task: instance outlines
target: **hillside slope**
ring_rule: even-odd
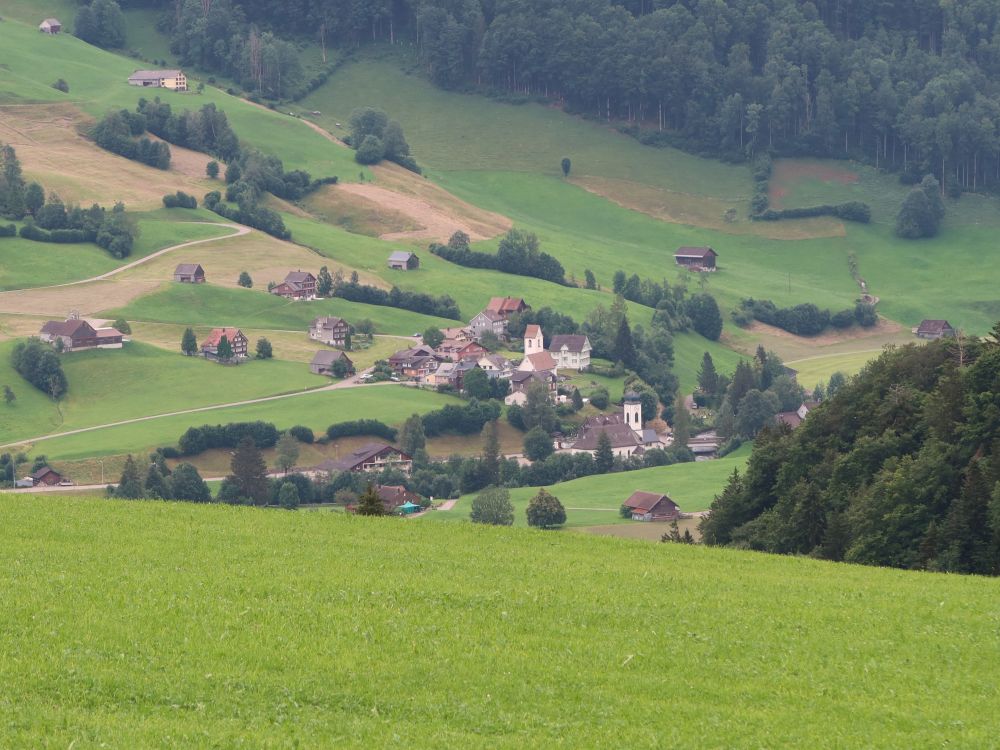
[[[2,497],[0,564],[8,573],[2,581],[0,733],[5,745],[230,746],[589,747],[849,747],[988,746],[997,738],[997,581],[867,569],[729,551],[617,541],[586,536],[215,506]]]

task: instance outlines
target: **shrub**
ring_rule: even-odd
[[[0,225],[0,237],[13,237],[17,235],[17,229],[16,225],[12,224],[5,225]]]
[[[246,437],[250,437],[259,449],[274,447],[277,442],[280,434],[273,424],[260,421],[255,422],[231,423],[223,425],[204,425],[200,427],[191,427],[179,438],[178,447],[182,454],[186,456],[196,455],[206,450],[220,448],[235,448]]]
[[[312,429],[308,427],[300,425],[297,425],[289,428],[288,432],[301,443],[310,444],[314,443],[315,437]]]
[[[846,309],[837,312],[830,317],[830,322],[833,327],[840,329],[844,329],[852,326],[855,322],[855,312],[851,309]]]
[[[387,441],[392,442],[396,441],[397,431],[393,428],[378,420],[363,419],[332,424],[326,430],[327,437],[332,440],[344,437],[366,435],[380,437]]]
[[[193,209],[197,208],[197,199],[193,196],[187,194],[178,190],[175,194],[170,194],[163,196],[162,202],[166,208],[178,208]]]
[[[69,93],[69,85],[64,79],[60,78],[50,85],[51,87],[64,93]]]

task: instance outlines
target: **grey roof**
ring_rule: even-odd
[[[659,436],[653,428],[644,428],[642,431],[642,442],[647,445],[660,442]]]
[[[582,353],[585,344],[590,344],[587,335],[564,335],[553,335],[550,342],[549,351],[553,352],[558,351],[565,347],[569,352]]]
[[[176,268],[174,274],[177,275],[193,275],[199,270],[204,272],[200,264],[184,263],[186,264],[179,264]]]
[[[311,365],[330,366],[337,361],[343,359],[350,363],[351,361],[343,351],[335,350],[320,350],[314,355]]]
[[[333,329],[342,325],[346,325],[346,321],[341,318],[333,316],[321,316],[314,319],[311,324],[311,327],[316,328]]]
[[[946,320],[925,319],[920,324],[917,331],[926,332],[941,332],[952,328]]]
[[[414,253],[406,251],[395,251],[390,254],[388,260],[391,261],[408,262],[411,257],[415,257]]]
[[[579,450],[596,450],[598,446],[598,440],[601,433],[607,434],[613,448],[620,448],[638,446],[640,442],[631,427],[620,422],[610,420],[607,424],[587,426],[580,438],[574,443],[573,448]]]
[[[129,80],[159,80],[165,78],[174,78],[182,74],[182,71],[177,69],[167,69],[163,70],[137,70],[129,76]]]
[[[366,445],[354,451],[343,458],[335,460],[331,459],[318,464],[316,469],[323,471],[349,471],[361,465],[387,450],[398,453],[401,460],[410,461],[410,456],[384,442],[375,442]]]
[[[293,271],[287,274],[284,282],[300,284],[310,280],[315,281],[315,277],[309,272]]]

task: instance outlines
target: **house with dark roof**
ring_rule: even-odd
[[[227,340],[233,352],[233,360],[239,361],[248,358],[248,339],[239,328],[223,327],[213,329],[207,337],[202,341],[201,352],[206,359],[219,360],[218,348],[224,336]]]
[[[408,475],[412,469],[412,458],[408,455],[384,442],[373,442],[353,451],[343,458],[326,460],[315,467],[310,473],[363,472],[379,472],[387,468],[398,470]]]
[[[203,267],[199,264],[184,263],[177,266],[173,276],[175,282],[186,283],[205,283],[205,273]]]
[[[687,441],[687,447],[695,456],[695,461],[703,461],[716,458],[722,441],[714,430],[709,430],[693,436]]]
[[[271,293],[291,300],[307,300],[316,298],[316,278],[312,273],[299,271],[288,272],[282,283],[276,285],[271,289]]]
[[[436,355],[443,360],[459,361],[467,359],[474,359],[478,360],[481,356],[488,354],[489,350],[476,341],[447,340],[446,338],[435,350]]]
[[[431,347],[422,344],[417,346],[394,353],[388,360],[389,366],[398,374],[404,377],[421,380],[437,370],[442,359]]]
[[[336,376],[336,372],[339,367],[347,367],[343,371],[345,376],[352,375],[355,371],[354,364],[344,351],[338,350],[326,350],[317,351],[310,364],[310,371],[315,374],[333,377]],[[341,361],[344,365],[336,365]]]
[[[48,321],[42,327],[39,334],[39,339],[55,346],[64,352],[68,352],[99,348],[122,348],[123,342],[123,335],[114,328],[106,328],[96,329],[86,321],[81,319],[72,318],[64,321]]]
[[[401,507],[408,503],[412,505],[420,505],[421,501],[421,497],[416,493],[409,491],[404,486],[398,485],[376,485],[375,489],[379,497],[382,501],[386,512],[390,514],[394,513]]]
[[[514,370],[510,377],[510,393],[504,398],[505,404],[523,406],[527,400],[527,390],[535,383],[543,383],[548,389],[550,397],[554,399],[558,386],[558,378],[554,371],[536,371]]]
[[[641,491],[635,491],[622,505],[630,511],[632,520],[651,522],[676,520],[680,515],[679,507],[668,495]]]
[[[916,336],[923,339],[932,340],[955,337],[957,331],[945,320],[940,320],[924,319],[915,331]]]
[[[167,70],[136,70],[128,78],[129,85],[144,87],[166,88],[176,91],[186,91],[188,87],[186,77],[183,71],[175,69]]]
[[[331,316],[323,316],[313,319],[310,325],[309,332],[310,339],[332,346],[342,347],[346,345],[347,339],[350,333],[350,325],[342,318]]]
[[[716,270],[716,261],[718,254],[710,247],[706,246],[704,247],[681,247],[674,253],[675,263],[680,266],[699,271],[712,271]]]
[[[45,18],[39,25],[39,31],[46,34],[55,35],[61,32],[62,26],[61,22],[55,18]]]
[[[485,333],[491,333],[499,339],[506,339],[507,335],[507,319],[499,313],[488,309],[482,311],[472,318],[468,326],[472,333],[473,338],[477,340],[482,338]]]
[[[387,262],[388,268],[395,270],[402,270],[404,271],[415,270],[419,268],[419,257],[414,253],[406,251],[394,251],[389,256]]]
[[[63,481],[63,476],[48,466],[44,466],[30,475],[33,482],[33,486],[43,485],[52,486],[57,485]]]
[[[505,319],[516,313],[520,313],[531,308],[522,298],[504,297],[492,297],[485,310],[495,312]]]
[[[548,350],[555,360],[558,368],[582,370],[590,366],[592,348],[587,335],[554,335],[551,339]]]

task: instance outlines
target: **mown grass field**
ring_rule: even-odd
[[[53,459],[72,460],[96,456],[121,455],[128,453],[142,454],[158,446],[173,445],[188,426],[261,420],[274,423],[281,430],[299,424],[308,426],[318,433],[325,430],[331,423],[367,418],[380,420],[390,424],[398,424],[414,413],[422,413],[443,407],[446,403],[455,403],[457,399],[432,392],[396,386],[377,385],[315,393],[310,392],[250,405],[211,409],[190,414],[159,418],[40,441],[32,445],[32,454],[43,453]],[[323,385],[329,381],[309,375]],[[296,373],[304,369],[296,363]],[[272,381],[271,391],[288,389],[275,388]],[[189,388],[191,381],[184,381]]]
[[[751,553],[531,531],[360,518],[331,513],[291,513],[234,507],[7,496],[1,498],[0,563],[4,569],[0,623],[3,736],[7,745],[215,746],[478,747],[869,747],[992,746],[997,734],[996,580],[866,568]],[[644,706],[642,720],[635,718],[637,695]]]
[[[685,513],[706,510],[716,495],[722,490],[729,475],[736,469],[742,470],[750,453],[750,444],[721,459],[586,477],[548,486],[548,491],[557,496],[567,510],[566,528],[582,527],[620,523],[626,525],[639,523],[619,517],[619,510],[622,503],[635,491],[639,490],[668,494]],[[530,499],[539,492],[536,486],[510,489],[511,501],[515,509],[515,526],[527,526],[525,512]],[[462,497],[452,510],[430,513],[425,518],[439,520],[468,519],[474,494]]]

